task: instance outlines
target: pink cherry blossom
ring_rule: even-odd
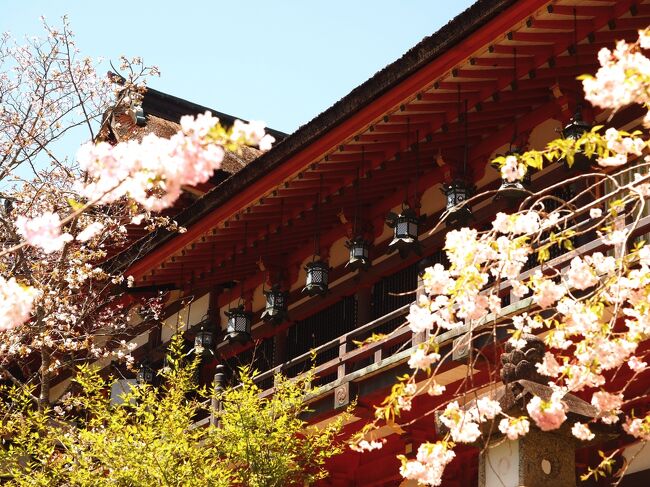
[[[31,316],[34,300],[41,294],[36,289],[19,284],[13,276],[7,280],[0,275],[0,332],[9,330],[26,322]]]
[[[106,203],[115,201],[125,196],[132,198],[148,210],[159,211],[172,205],[179,196],[183,185],[192,186],[206,181],[220,166],[224,156],[223,144],[259,144],[263,148],[269,148],[273,138],[265,135],[263,122],[244,123],[236,120],[230,138],[220,136],[215,140],[211,130],[219,121],[208,112],[194,117],[184,116],[181,120],[181,131],[168,139],[149,134],[140,141],[130,140],[113,146],[104,142],[96,144],[89,143],[81,147],[77,155],[80,166],[94,179],[81,189],[87,197]]]
[[[557,391],[551,395],[550,401],[544,401],[538,396],[534,396],[527,405],[527,409],[530,416],[535,422],[538,427],[543,431],[549,431],[559,428],[566,419],[566,407],[562,400],[563,394]]]
[[[429,369],[432,364],[440,360],[440,355],[437,353],[427,353],[427,350],[419,346],[411,355],[408,364],[410,368],[415,369],[425,370]]]
[[[589,213],[590,217],[590,218],[595,219],[600,218],[602,215],[602,209],[598,208],[591,208]]]
[[[484,397],[476,400],[476,405],[469,409],[468,413],[469,417],[478,422],[483,422],[494,419],[501,411],[501,406],[499,402],[488,397]]]
[[[382,448],[386,441],[385,439],[380,440],[382,441],[374,440],[369,441],[364,439],[357,443],[350,444],[350,448],[354,451],[360,452],[376,450]]]
[[[639,30],[638,32],[639,36],[639,43],[641,48],[646,49],[650,49],[650,32],[647,28],[643,30]]]
[[[538,372],[543,375],[551,377],[556,377],[561,373],[561,368],[555,357],[552,353],[547,351],[545,354],[541,363],[537,363],[536,366]]]
[[[532,234],[540,230],[541,226],[541,221],[538,212],[530,210],[523,213],[519,214],[515,220],[513,233],[518,234]]]
[[[410,310],[407,319],[410,328],[413,333],[418,333],[432,329],[433,323],[433,319],[428,308],[426,308],[414,303],[410,306]]]
[[[614,394],[604,391],[598,391],[593,394],[591,404],[599,411],[599,415],[602,422],[608,424],[612,424],[618,422],[618,413],[620,415],[623,398],[622,394]]]
[[[426,293],[435,295],[448,293],[453,286],[455,282],[450,276],[449,272],[440,264],[438,263],[433,266],[426,268],[422,278]]]
[[[536,303],[542,308],[547,308],[551,306],[566,294],[566,288],[564,285],[555,283],[551,280],[543,277],[540,271],[536,271],[534,276],[533,287],[534,291],[533,298]]]
[[[640,263],[645,266],[649,266],[650,268],[650,246],[646,245],[645,245],[638,251],[639,261]]]
[[[508,234],[512,232],[514,227],[513,223],[513,216],[500,212],[496,216],[492,223],[493,229],[496,231],[504,234]]]
[[[516,280],[511,280],[510,283],[512,287],[512,291],[515,296],[520,298],[526,296],[530,291],[530,290],[525,284],[520,281],[515,279]]]
[[[616,154],[612,156],[598,158],[598,164],[603,167],[615,167],[620,166],[626,164],[628,159],[626,154]]]
[[[64,244],[73,238],[68,234],[61,234],[61,221],[58,214],[50,212],[46,212],[41,215],[33,218],[29,218],[24,216],[19,216],[16,221],[17,232],[26,239],[24,240],[30,245],[41,248],[46,253],[50,253],[61,250]]]
[[[643,441],[650,441],[650,415],[646,415],[644,418],[640,418],[628,419],[623,425],[623,429],[630,435]]]
[[[456,442],[463,443],[472,443],[477,440],[481,433],[478,424],[472,419],[472,415],[460,408],[457,401],[449,402],[444,412],[438,417],[442,423],[449,428],[452,439]]]
[[[518,418],[503,418],[499,423],[499,429],[502,433],[506,435],[508,439],[512,441],[516,440],[520,437],[525,436],[529,431],[530,424],[528,420],[524,417],[520,417]]]
[[[76,240],[83,242],[87,241],[91,239],[100,232],[103,228],[103,224],[99,222],[93,222],[85,228],[77,235]]]
[[[510,182],[521,180],[525,176],[526,172],[526,167],[524,164],[520,164],[516,156],[510,155],[505,158],[505,162],[501,168],[501,174],[502,178]]]
[[[640,372],[644,371],[647,367],[647,363],[636,356],[632,356],[627,362],[628,365],[632,371],[636,372]]]
[[[579,422],[575,422],[571,430],[573,436],[579,439],[584,441],[588,441],[592,440],[595,436],[591,431],[587,425]]]
[[[455,456],[454,452],[450,450],[447,443],[442,441],[432,443],[424,443],[419,446],[415,460],[408,461],[402,456],[402,465],[400,468],[400,473],[405,479],[414,480],[423,485],[439,486],[442,482],[442,475],[447,464],[451,462]]]
[[[588,263],[584,261],[579,257],[575,257],[571,262],[570,268],[567,272],[567,279],[569,286],[570,286],[576,289],[583,290],[596,285],[599,281],[594,271]]]

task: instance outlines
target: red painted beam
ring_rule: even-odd
[[[281,165],[272,170],[267,176],[250,184],[238,194],[191,227],[186,232],[166,242],[151,252],[128,269],[126,274],[131,275],[137,279],[149,270],[208,230],[260,197],[265,195],[288,178],[315,160],[319,159],[342,141],[347,139],[367,127],[393,108],[417,93],[426,89],[437,77],[453,68],[478,49],[483,47],[548,3],[548,0],[530,0],[526,2],[518,2],[459,43],[385,93],[315,141],[310,145],[289,158]]]

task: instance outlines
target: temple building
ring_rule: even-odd
[[[169,213],[188,231],[184,233],[135,231],[132,245],[111,258],[110,265],[134,277],[133,295],[161,294],[165,303],[162,321],[136,320],[132,338],[137,344],[136,359],[154,369],[162,363],[166,344],[176,331],[184,332],[190,348],[196,342],[210,350],[201,364],[201,380],[209,384],[222,365],[226,381],[231,381],[238,366],[251,364],[261,372],[257,380],[265,394],[271,394],[276,371],[293,377],[315,366],[317,393],[311,400],[311,422],[328,421],[356,398],[356,409],[345,431],[354,432],[374,416],[374,411],[399,376],[408,370],[406,363],[413,347],[425,340],[403,325],[410,303],[415,299],[419,272],[427,265],[446,262],[442,247],[447,229],[460,225],[487,228],[496,212],[511,209],[521,188],[503,187],[499,172],[489,164],[494,156],[517,150],[540,149],[558,136],[601,124],[629,130],[641,125],[643,109],[632,106],[613,115],[586,104],[577,75],[596,72],[598,51],[619,39],[636,40],[637,30],[650,25],[650,0],[480,0],[289,136],[272,130],[277,142],[265,154],[252,148],[228,157],[222,171],[201,187],[186,188],[181,202]],[[631,459],[637,452],[630,436],[602,433],[590,444],[574,444],[570,437],[536,432],[529,439],[481,453],[479,447],[462,447],[444,474],[443,486],[577,485],[579,474],[598,460],[598,452],[630,443],[625,455]],[[470,349],[482,344],[468,342],[467,353],[460,352],[445,364],[440,378],[449,394],[416,399],[400,433],[385,427],[386,445],[380,450],[362,454],[348,450],[328,463],[329,477],[322,486],[385,486],[412,485],[400,478],[397,454],[412,455],[420,443],[438,435],[435,417],[423,414],[445,401],[467,380],[486,381],[488,368],[499,366],[498,360],[469,363]],[[146,133],[173,134],[181,115],[204,112],[205,108],[150,89],[143,98],[143,120],[117,116],[107,136],[117,141]],[[646,485],[650,480],[650,452],[644,450],[635,457],[620,485]],[[569,170],[560,163],[533,174],[528,186],[535,191],[568,178]],[[605,246],[593,235],[583,235],[574,241],[575,252],[552,255],[554,265],[568,262],[573,255]],[[493,194],[452,214],[449,224],[438,225],[442,213],[472,195],[501,188],[501,198]],[[523,305],[505,285],[501,291],[502,305],[513,313]],[[442,350],[463,338],[463,329],[440,336]],[[643,215],[637,235],[650,232],[650,217]],[[574,183],[561,188],[565,198],[580,189]],[[571,413],[589,415],[577,402]],[[226,125],[233,117],[214,112]],[[538,264],[531,261],[525,273],[531,274]],[[358,346],[374,334],[382,337]],[[647,409],[647,399],[634,408]]]

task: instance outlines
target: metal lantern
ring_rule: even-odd
[[[212,349],[213,345],[214,336],[212,331],[201,326],[199,330],[196,334],[194,342],[194,350],[198,353],[202,355],[210,355],[214,353]]]
[[[252,320],[252,314],[244,310],[244,306],[242,305],[224,312],[228,318],[225,341],[226,340],[244,343],[250,341],[251,337],[250,333]]]
[[[266,300],[265,308],[260,317],[265,321],[275,324],[279,324],[287,319],[287,292],[280,290],[279,286],[273,285],[269,291],[265,290],[264,293]]]
[[[370,243],[362,237],[358,236],[350,241],[346,242],[346,246],[349,250],[349,259],[345,266],[346,267],[355,270],[359,269],[364,270],[368,269],[370,265],[369,251]]]
[[[152,384],[154,377],[154,372],[148,362],[141,363],[136,376],[136,380],[138,384]]]
[[[494,201],[505,200],[513,202],[524,198],[530,194],[531,174],[531,169],[529,166],[521,180],[509,181],[502,177],[500,186],[497,193],[494,198]],[[505,155],[507,156],[515,155],[516,156],[520,154],[519,148],[514,148]],[[500,173],[500,168],[496,165],[494,166]]]
[[[457,226],[467,224],[473,217],[470,206],[466,204],[461,207],[458,206],[461,205],[472,196],[474,189],[473,185],[467,181],[462,179],[455,179],[450,183],[443,186],[442,190],[446,197],[446,210],[448,211],[447,226]]]
[[[319,260],[317,261],[313,261],[307,264],[305,268],[306,272],[306,281],[305,286],[302,291],[310,296],[321,295],[321,296],[326,294],[328,290],[329,272],[329,265],[323,261]]]
[[[580,109],[578,109],[567,125],[566,125],[562,131],[562,136],[566,139],[578,140],[583,135],[591,130],[592,126],[583,120]],[[587,156],[584,152],[580,151],[574,154],[574,160],[571,169],[575,169],[579,171],[587,171],[591,166],[591,158]],[[568,169],[569,167],[568,163],[565,158],[565,165]]]
[[[419,255],[421,254],[421,249],[418,238],[419,232],[419,225],[421,218],[417,216],[416,212],[407,206],[402,211],[399,215],[390,212],[386,219],[386,224],[393,229],[393,238],[388,247],[389,251],[393,251],[398,250],[401,257],[404,258],[412,251]]]

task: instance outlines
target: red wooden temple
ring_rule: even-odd
[[[514,147],[543,149],[579,111],[586,122],[629,128],[639,125],[643,110],[633,107],[611,116],[584,103],[577,75],[596,72],[598,50],[620,39],[635,40],[639,29],[650,25],[650,0],[481,0],[292,134],[273,133],[279,141],[264,155],[253,149],[229,161],[223,171],[200,188],[189,188],[172,214],[187,233],[141,232],[134,244],[112,260],[112,266],[128,266],[127,274],[135,278],[134,292],[164,292],[165,308],[163,323],[136,325],[137,359],[160,363],[167,340],[180,328],[192,344],[201,329],[213,332],[214,355],[202,364],[202,380],[210,381],[218,364],[225,365],[228,379],[239,364],[252,364],[262,372],[257,381],[270,394],[276,370],[293,377],[309,369],[314,352],[319,394],[312,402],[312,422],[327,421],[354,397],[358,398],[353,421],[345,428],[353,432],[369,419],[401,372],[417,339],[403,324],[409,303],[413,301],[421,263],[445,262],[441,248],[446,228],[430,233],[446,206],[445,188],[460,179],[481,191],[499,188],[500,178],[488,161]],[[435,419],[425,412],[448,398],[420,397],[408,418],[416,418],[400,436],[386,427],[384,449],[364,454],[349,451],[331,460],[326,486],[381,486],[408,485],[399,476],[396,454],[411,454],[423,440],[435,438]],[[142,101],[149,131],[160,133],[177,123],[181,114],[202,112],[206,108],[151,90]],[[466,446],[448,468],[442,485],[479,485],[479,449]],[[447,363],[441,377],[450,392],[468,375],[478,382],[487,380],[486,370],[468,367],[465,357]],[[496,212],[507,209],[507,199],[494,202],[491,196],[473,206],[471,225],[482,229]],[[394,242],[396,217],[411,212],[419,248]],[[577,472],[596,461],[598,448],[609,449],[631,439],[619,437],[576,451]],[[620,485],[645,485],[649,480],[650,456],[641,454]],[[533,175],[531,185],[535,190],[566,178],[566,169],[557,164]],[[274,298],[287,300],[286,314],[271,320],[263,320],[267,294],[274,285],[279,292]],[[237,320],[250,315],[250,337],[240,329],[227,330],[229,315],[235,310]],[[599,240],[585,239],[574,243],[580,252],[601,246]],[[353,344],[374,334],[388,334],[384,339],[359,347]],[[363,241],[355,264],[350,265],[350,243]],[[326,266],[310,270],[311,287],[305,292],[308,264],[322,261]],[[503,288],[503,304],[517,307],[516,298]],[[328,271],[327,292],[321,295],[320,271]],[[441,346],[447,346],[461,335],[447,333]],[[650,231],[648,216],[642,219],[639,234]],[[139,136],[123,126],[121,137]],[[570,260],[568,255],[555,255],[556,263]],[[225,124],[232,119],[220,113]]]

